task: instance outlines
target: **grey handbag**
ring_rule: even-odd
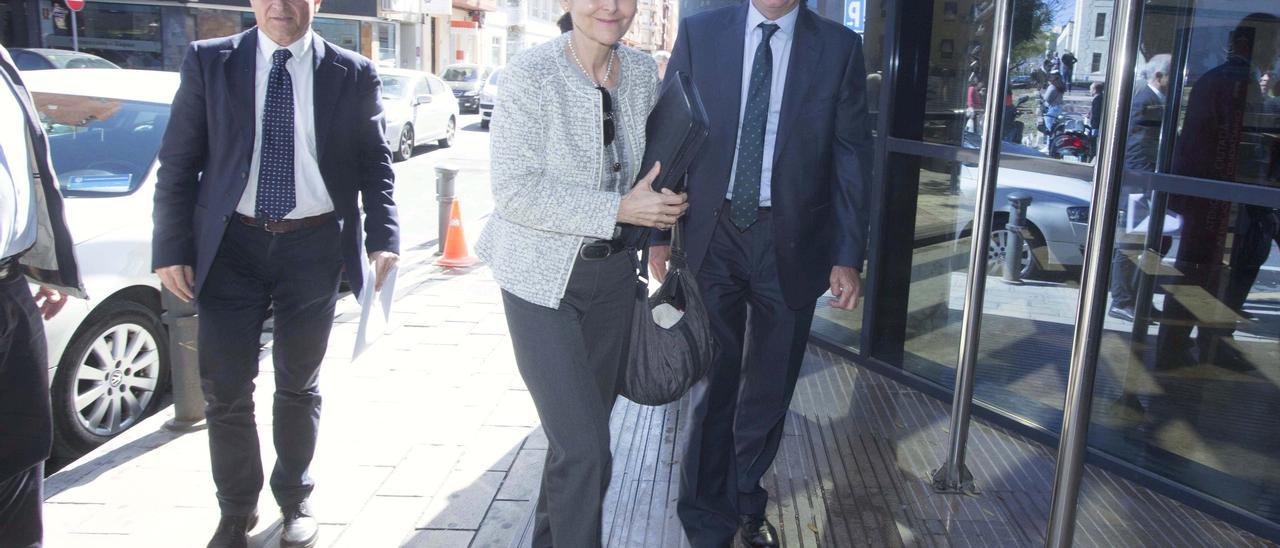
[[[678,400],[707,374],[718,353],[718,347],[711,331],[708,316],[693,274],[689,271],[678,222],[672,229],[670,268],[659,290],[652,296],[648,296],[647,248],[640,263],[626,369],[619,382],[621,395],[634,402],[646,405],[662,405]]]

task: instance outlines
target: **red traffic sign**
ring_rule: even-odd
[[[86,0],[64,0],[68,8],[73,11],[80,11],[85,7]]]

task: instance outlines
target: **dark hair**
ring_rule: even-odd
[[[557,21],[557,25],[562,33],[569,32],[573,30],[573,24],[571,16],[569,12],[565,12]]]

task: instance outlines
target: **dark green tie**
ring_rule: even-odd
[[[730,219],[739,230],[744,231],[757,220],[760,196],[760,189],[766,127],[768,119],[772,76],[772,52],[769,40],[779,28],[776,24],[766,22],[759,25],[763,35],[754,57],[747,96],[747,102],[742,121],[735,174],[732,193]]]

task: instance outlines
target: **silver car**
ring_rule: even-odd
[[[482,89],[480,99],[481,127],[487,130],[490,124],[498,91],[499,82],[502,69],[495,69]]]
[[[416,146],[435,142],[441,148],[451,147],[456,134],[459,112],[458,106],[449,87],[440,78],[425,72],[404,69],[383,68],[378,71],[382,84],[382,98],[386,119],[386,140],[391,147],[396,161],[401,161],[412,157]]]

